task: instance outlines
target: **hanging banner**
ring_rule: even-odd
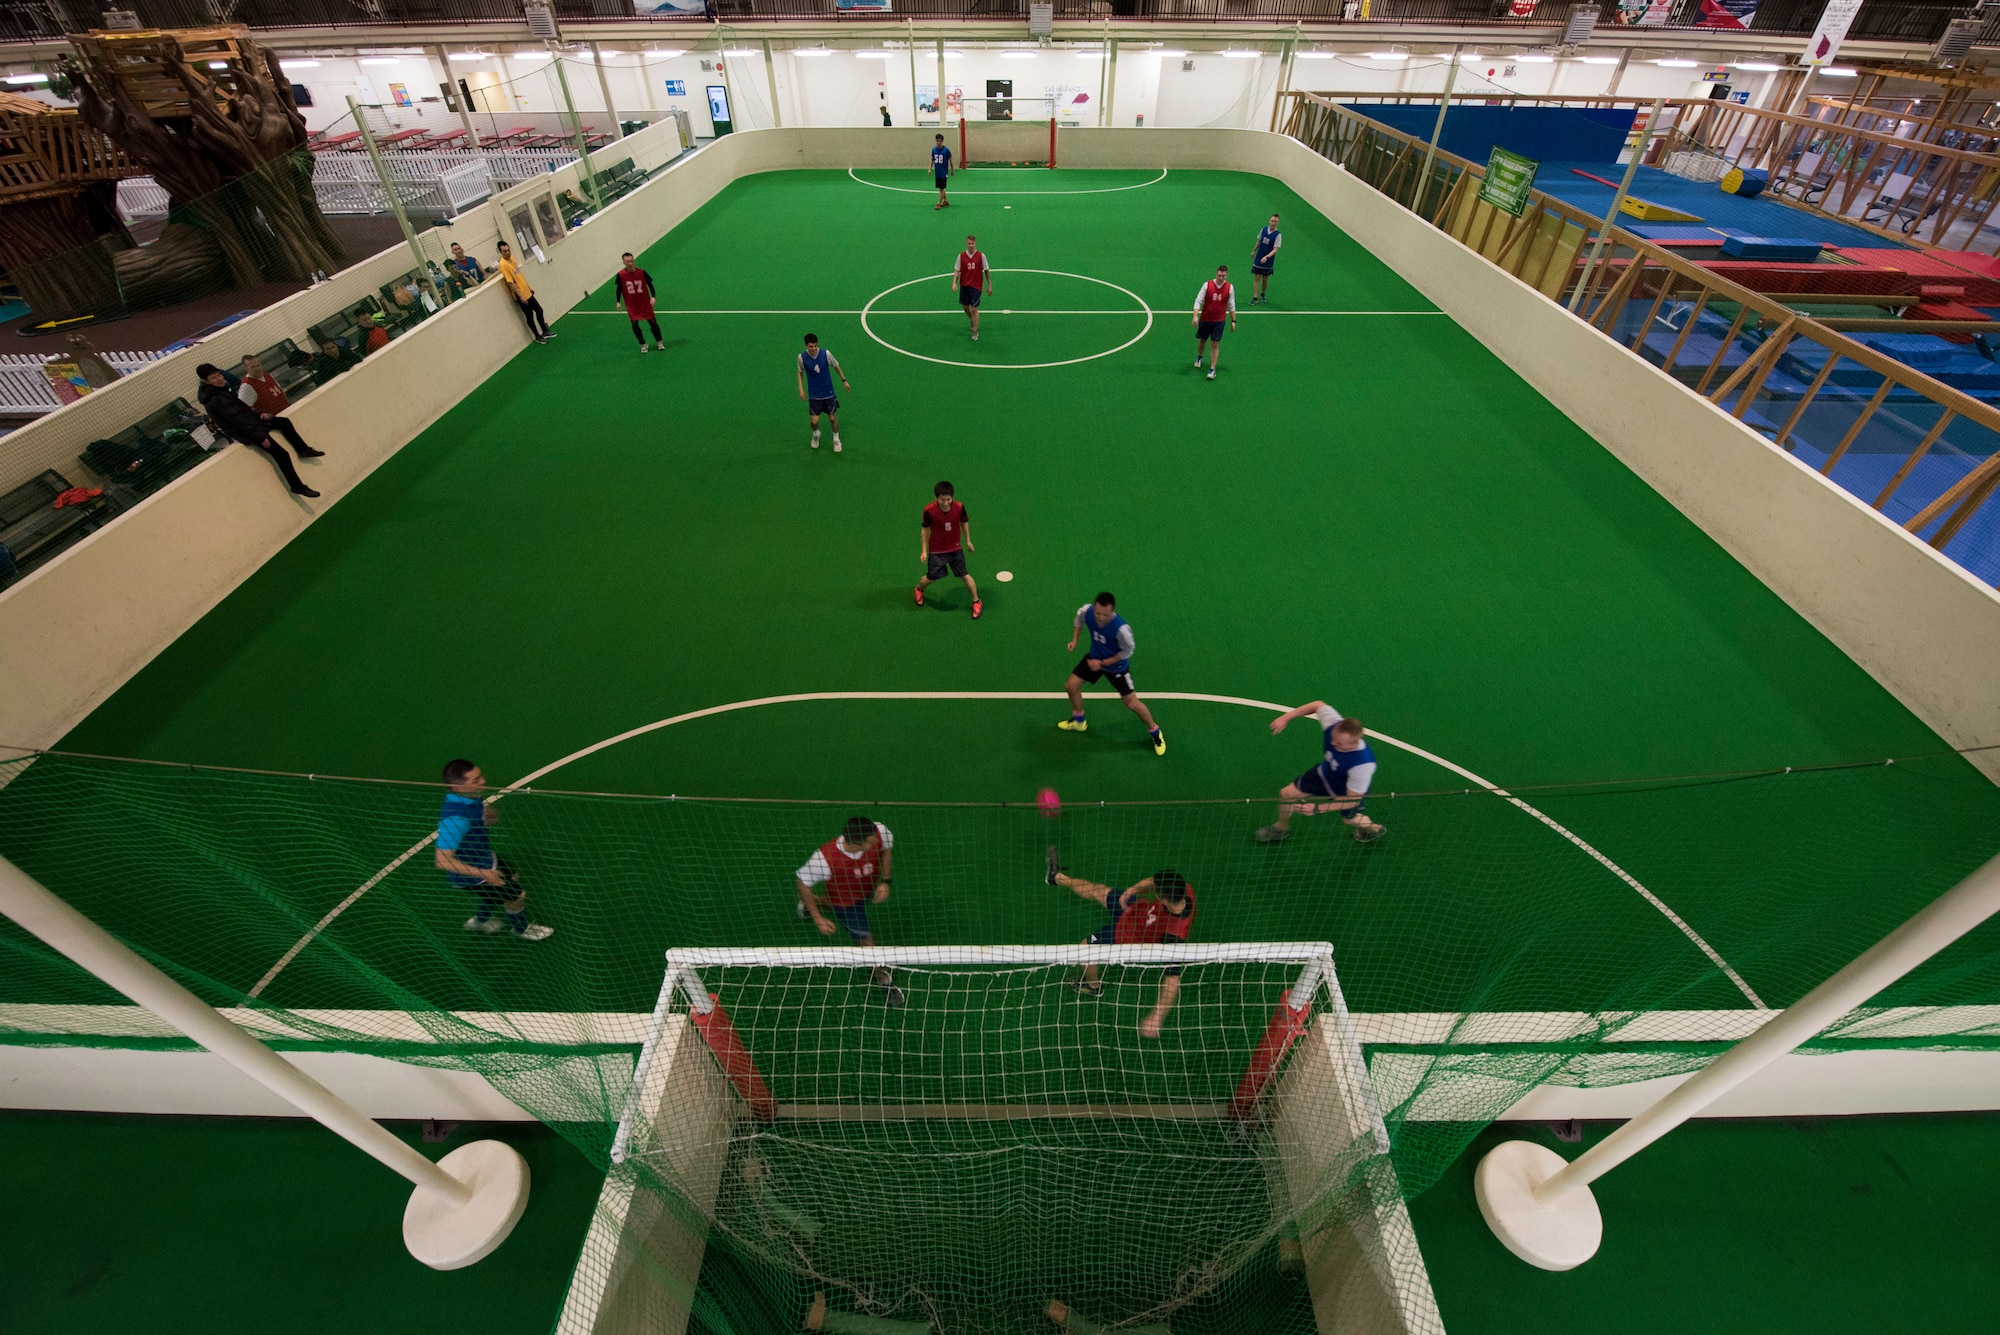
[[[1812,66],[1822,66],[1832,62],[1861,5],[1862,0],[1828,0],[1815,30],[1805,49],[1805,64]]]
[[[1540,162],[1507,151],[1496,146],[1492,150],[1478,194],[1482,201],[1515,217],[1521,217],[1528,203]]]
[[[1618,26],[1637,27],[1660,27],[1665,26],[1677,0],[1619,0],[1618,7],[1613,17],[1614,24]]]
[[[1746,31],[1752,26],[1760,0],[1700,0],[1699,12],[1700,16],[1695,25],[1700,28]]]

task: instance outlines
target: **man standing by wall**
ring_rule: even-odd
[[[549,330],[543,309],[513,256],[509,243],[501,242],[498,247],[499,258],[497,271],[513,295],[526,321],[531,337],[539,344],[546,344],[552,336]]]

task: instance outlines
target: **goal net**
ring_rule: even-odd
[[[994,166],[1051,167],[1057,166],[1058,132],[1054,98],[964,98],[962,115],[958,122],[960,165],[967,167]]]
[[[1257,945],[674,950],[613,1147],[613,1166],[558,1327],[561,1334],[806,1329],[899,1335],[1042,1331],[1393,1332],[1442,1330],[1389,1157],[1389,1144],[1325,943]],[[1141,1022],[1171,1000],[1157,1039],[1141,1036]]]

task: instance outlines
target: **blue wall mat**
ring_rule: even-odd
[[[1614,163],[1622,150],[1636,115],[1636,109],[1574,109],[1550,107],[1498,107],[1454,105],[1446,119],[1439,148],[1484,165],[1495,145],[1541,162],[1553,161]],[[1436,121],[1436,105],[1351,103],[1347,109],[1427,142]]]

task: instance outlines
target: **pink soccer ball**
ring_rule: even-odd
[[[1037,794],[1037,805],[1043,817],[1053,817],[1059,813],[1061,808],[1061,803],[1059,795],[1053,788],[1044,787]]]

